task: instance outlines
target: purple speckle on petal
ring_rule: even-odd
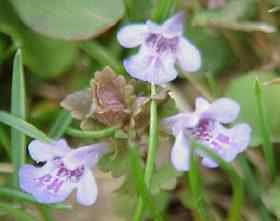
[[[231,139],[227,136],[223,134],[218,134],[217,139],[218,140],[223,143],[228,144],[229,144],[230,140]]]
[[[37,178],[36,177],[36,182],[37,182],[39,186],[44,187],[50,191],[50,192],[57,193],[67,181],[73,182],[76,183],[80,180],[81,177],[84,173],[84,167],[82,166],[74,170],[70,170],[66,168],[62,161],[61,161],[57,159],[55,161],[55,166],[56,164],[57,168],[54,173],[50,173]]]
[[[146,39],[146,44],[153,50],[157,53],[161,53],[168,52],[168,51],[174,53],[176,52],[177,47],[179,39],[178,37],[168,38],[166,38],[160,34],[159,34],[152,33],[148,35]]]

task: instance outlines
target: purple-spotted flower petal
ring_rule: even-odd
[[[20,187],[24,191],[31,194],[39,203],[56,203],[64,201],[72,191],[77,190],[77,201],[82,205],[88,206],[93,204],[96,200],[97,194],[97,189],[94,177],[91,170],[96,165],[98,158],[106,151],[105,144],[98,144],[86,146],[73,150],[70,149],[65,140],[56,141],[50,144],[46,144],[36,140],[29,145],[29,150],[32,158],[38,162],[47,162],[41,167],[37,167],[30,165],[25,165],[20,169],[19,174]]]
[[[156,84],[162,84],[174,80],[178,74],[175,68],[175,64],[179,64],[183,71],[197,71],[201,65],[201,59],[199,51],[183,36],[183,30],[184,14],[180,12],[170,18],[161,25],[148,21],[144,24],[136,24],[127,26],[121,29],[120,30],[117,35],[118,40],[123,47],[131,48],[134,47],[140,47],[139,52],[131,57],[124,60],[124,66],[128,73],[135,78],[144,81]]]
[[[196,110],[192,113],[180,113],[174,116],[172,116],[163,120],[163,126],[177,138],[171,152],[171,159],[174,166],[178,171],[183,169],[177,165],[183,165],[182,160],[184,157],[183,151],[189,150],[187,139],[194,139],[211,149],[227,162],[231,162],[237,155],[245,150],[249,144],[250,140],[251,129],[249,125],[245,124],[238,124],[230,128],[226,124],[231,122],[237,118],[239,111],[239,104],[228,98],[221,98],[211,103],[203,98],[196,98]],[[202,157],[202,165],[212,168],[219,165],[206,154],[199,151],[195,151],[196,154]],[[178,150],[182,151],[182,158],[178,157],[174,157],[174,153],[178,153]],[[189,162],[189,159],[185,159],[187,166]],[[184,170],[189,170],[186,166]]]

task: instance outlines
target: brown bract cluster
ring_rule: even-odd
[[[129,117],[132,113],[135,99],[134,90],[133,86],[127,82],[125,78],[122,76],[115,74],[111,68],[106,67],[101,71],[96,71],[95,76],[91,81],[90,88],[75,92],[69,95],[61,102],[61,106],[67,110],[71,112],[73,118],[81,120],[81,129],[93,129],[96,121],[107,126],[111,126],[122,125],[128,121]]]

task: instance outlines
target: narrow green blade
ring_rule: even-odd
[[[277,175],[276,169],[276,165],[274,156],[273,145],[270,136],[269,128],[266,121],[265,116],[265,108],[263,104],[262,92],[260,83],[256,78],[255,85],[255,91],[256,101],[257,107],[256,107],[258,118],[258,124],[261,132],[262,138],[262,143],[265,159],[269,167],[271,174],[273,178]]]
[[[10,215],[15,218],[16,221],[36,221],[36,219],[35,219],[31,216],[24,212],[22,209],[13,207],[11,204],[3,203],[1,201],[0,205],[0,209]]]
[[[32,125],[25,121],[11,114],[7,113],[3,111],[0,111],[0,122],[9,126],[26,135],[35,139],[37,139],[43,142],[51,142],[51,139],[47,137],[44,133]]]
[[[58,116],[50,129],[49,134],[48,134],[50,138],[56,139],[60,138],[64,133],[70,124],[71,124],[72,118],[70,113],[63,110],[63,112],[62,110]]]
[[[16,116],[24,120],[26,117],[25,90],[25,86],[23,68],[21,49],[18,49],[14,58],[13,67],[13,72],[11,98],[11,113]],[[18,172],[20,167],[24,164],[25,160],[25,151],[26,139],[24,134],[18,130],[12,129],[11,132],[11,153],[13,166],[15,171],[13,175],[13,183],[14,187],[18,187]]]

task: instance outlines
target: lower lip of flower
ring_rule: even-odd
[[[54,163],[58,166],[54,173],[49,173],[37,178],[36,179],[36,183],[41,187],[42,187],[46,188],[49,192],[53,193],[57,193],[62,187],[66,182],[77,183],[80,179],[84,173],[84,166],[82,166],[74,170],[68,170],[61,161],[57,162]]]
[[[204,143],[212,148],[217,151],[222,149],[223,148],[227,147],[228,144],[230,144],[231,139],[228,135],[218,132],[217,134],[215,131],[215,127],[216,122],[212,120],[208,119],[203,119],[201,120],[200,120],[197,126],[188,130],[189,133],[196,139],[197,139],[203,143]]]

